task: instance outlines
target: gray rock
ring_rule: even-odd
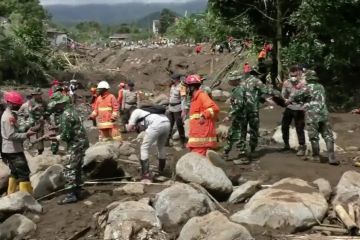
[[[346,171],[342,176],[339,182],[336,187],[335,196],[332,203],[335,205],[336,204],[342,204],[346,206],[348,202],[358,202],[360,205],[360,173],[355,171]]]
[[[168,105],[169,103],[169,97],[165,94],[161,94],[157,96],[151,101],[155,104],[162,105]]]
[[[4,164],[1,160],[0,163],[0,189],[2,189],[6,188],[8,183],[8,179],[10,175],[10,170],[6,164]]]
[[[215,211],[201,217],[194,217],[189,220],[182,229],[179,236],[178,240],[193,240],[197,239],[208,240],[252,240],[254,239],[250,234],[246,228],[239,224],[229,221],[228,218],[218,211]]]
[[[66,182],[64,178],[63,173],[64,167],[61,165],[56,164],[46,169],[45,171],[39,172],[31,176],[31,182],[33,189],[33,195],[36,199],[37,198],[44,196],[64,187]]]
[[[199,184],[208,190],[214,193],[222,195],[228,195],[233,191],[233,187],[231,182],[222,169],[215,166],[210,162],[207,158],[195,153],[187,153],[178,160],[176,167],[176,174],[186,182],[193,182]]]
[[[317,221],[323,219],[328,209],[328,205],[324,196],[306,182],[300,179],[291,178],[287,178],[275,183],[272,187],[260,191],[255,194],[244,207],[244,209],[232,215],[230,219],[235,222],[243,224],[257,225],[264,227],[269,227],[275,229],[283,229],[292,232],[298,229],[305,229],[317,224]]]
[[[124,176],[124,171],[120,168],[118,168],[118,164],[117,159],[120,157],[121,149],[126,147],[122,146],[125,145],[131,144],[126,142],[122,145],[117,141],[110,142],[101,142],[96,144],[92,146],[86,150],[84,159],[83,168],[84,172],[88,178],[108,178],[115,177]]]
[[[320,178],[312,182],[317,186],[317,187],[320,193],[323,194],[326,199],[329,200],[332,193],[332,188],[330,184],[326,179]]]
[[[181,226],[187,222],[191,217],[203,215],[211,211],[213,207],[211,202],[206,195],[200,193],[190,186],[182,183],[179,183],[165,189],[156,195],[153,206],[154,206],[157,215],[160,219],[163,224],[163,227],[165,230]]]
[[[188,137],[189,129],[189,119],[186,119],[184,122],[184,124],[185,136]],[[172,139],[174,140],[178,140],[180,139],[178,131],[177,131],[173,134]]]
[[[36,224],[32,221],[26,217],[20,214],[14,214],[3,222],[0,226],[0,239],[3,240],[21,240],[28,235],[36,231]]]
[[[120,155],[126,156],[130,156],[130,155],[135,153],[135,149],[131,146],[134,145],[129,142],[123,142],[119,150]]]
[[[25,152],[26,157],[31,173],[36,173],[40,171],[43,171],[49,167],[54,165],[56,164],[60,164],[62,163],[64,159],[59,155],[54,155],[47,149],[40,155],[32,156],[27,152]]]
[[[24,192],[16,192],[14,193],[4,197],[0,198],[0,213],[3,212],[21,212],[27,210],[39,213],[43,212],[42,211],[42,207],[33,197],[33,196],[28,193]]]
[[[141,202],[131,201],[116,203],[116,207],[111,210],[110,211],[107,218],[106,225],[104,233],[104,240],[121,239],[127,240],[142,229],[144,228],[147,229],[156,228],[161,229],[161,223],[157,216],[154,209],[148,205]]]
[[[230,94],[226,93],[224,95],[224,91],[220,90],[213,90],[212,92],[212,96],[214,100],[219,101],[225,102],[228,98],[229,97],[228,95]]]
[[[133,184],[127,184],[124,186],[114,189],[114,192],[118,192],[130,195],[140,195],[144,194],[144,185],[139,183],[135,183]]]
[[[232,193],[228,201],[228,202],[233,203],[240,203],[245,201],[251,197],[258,191],[261,189],[261,181],[249,181],[234,189],[236,190],[234,190]]]
[[[221,124],[217,127],[216,131],[217,135],[220,139],[224,139],[223,140],[227,138],[229,127],[223,124]]]

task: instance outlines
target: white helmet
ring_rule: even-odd
[[[97,89],[110,89],[110,84],[109,86],[108,82],[104,81],[102,81],[98,84]]]

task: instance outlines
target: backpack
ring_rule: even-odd
[[[139,108],[150,113],[151,114],[165,114],[166,112],[166,107],[161,105],[146,105]]]

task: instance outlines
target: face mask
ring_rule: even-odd
[[[297,77],[290,77],[290,81],[292,82],[296,82],[297,81]]]

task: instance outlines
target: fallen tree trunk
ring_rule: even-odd
[[[339,204],[335,206],[335,210],[337,214],[344,224],[349,231],[351,235],[355,235],[359,228],[358,227],[354,221],[353,221],[349,215],[345,210],[342,205]]]

